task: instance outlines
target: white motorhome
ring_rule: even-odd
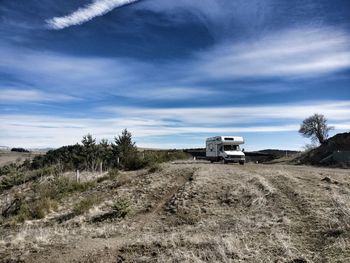
[[[223,163],[234,162],[239,164],[244,165],[245,161],[245,155],[241,149],[240,150],[240,145],[244,144],[244,140],[243,137],[233,136],[217,136],[211,137],[206,139],[206,158],[212,162],[217,161],[222,161]]]

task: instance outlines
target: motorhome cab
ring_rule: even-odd
[[[244,166],[245,160],[245,155],[241,149],[240,150],[240,145],[245,143],[243,137],[233,136],[217,136],[211,137],[206,139],[206,158],[212,162],[217,161],[221,161],[225,163],[232,162],[238,163]]]

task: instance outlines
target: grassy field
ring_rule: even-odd
[[[0,167],[5,165],[11,163],[15,162],[20,163],[24,162],[27,159],[31,160],[36,156],[41,154],[43,154],[39,152],[29,153],[13,152],[7,151],[0,151]]]
[[[234,165],[213,164],[197,161],[179,161],[133,172],[119,172],[96,179],[87,186],[74,188],[55,201],[55,205],[47,208],[48,212],[42,219],[32,219],[20,222],[7,218],[2,219],[0,231],[0,261],[5,262],[285,262],[292,263],[315,262],[350,262],[350,170],[320,168],[301,166],[248,164],[244,166]],[[0,196],[0,203],[2,210],[20,192],[25,195],[30,195],[31,182],[4,191]]]

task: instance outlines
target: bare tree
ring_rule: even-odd
[[[299,132],[300,133],[305,137],[310,138],[314,142],[318,141],[320,144],[324,144],[327,140],[329,131],[334,129],[334,127],[330,126],[327,125],[327,119],[321,114],[313,114],[315,115],[309,117],[304,120],[300,127]]]

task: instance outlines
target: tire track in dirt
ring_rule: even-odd
[[[292,180],[286,176],[282,175],[279,175],[269,178],[269,180],[276,190],[277,195],[274,199],[274,203],[278,208],[283,210],[288,213],[287,216],[293,215],[293,217],[289,217],[293,224],[291,230],[291,235],[294,240],[295,246],[302,245],[303,249],[307,248],[306,254],[309,254],[312,260],[316,262],[327,262],[324,258],[323,254],[325,251],[326,242],[324,238],[321,234],[323,226],[318,217],[315,213],[311,203],[304,197],[302,192],[298,193],[293,188],[293,184],[296,190],[301,188],[295,186],[295,179]]]
[[[239,262],[227,257],[235,255],[245,262],[337,262],[347,262],[346,246],[348,241],[346,234],[342,233],[340,237],[327,237],[324,230],[329,229],[327,217],[331,216],[333,204],[329,194],[331,190],[339,189],[339,198],[345,196],[340,190],[341,183],[348,185],[348,176],[335,170],[335,179],[340,182],[337,186],[321,181],[325,175],[322,169],[277,165],[272,166],[249,164],[243,166],[186,162],[165,164],[162,170],[151,174],[144,171],[144,177],[131,173],[120,182],[106,181],[99,185],[101,193],[110,200],[124,194],[134,201],[136,213],[123,220],[88,225],[87,232],[83,230],[71,238],[67,238],[64,243],[44,246],[39,249],[29,247],[25,251],[24,262],[161,262],[168,261],[181,262],[182,255],[206,256],[202,261],[211,262]],[[200,223],[191,224],[181,218],[183,211],[188,218],[199,215]],[[339,245],[345,246],[342,250],[334,247]],[[169,211],[173,204],[177,210]],[[67,235],[75,233],[69,229]],[[214,256],[220,252],[222,257]],[[75,226],[68,224],[75,231]],[[89,231],[96,226],[96,231]]]
[[[173,186],[162,196],[149,212],[135,215],[130,221],[137,222],[137,228],[133,229],[133,233],[127,233],[122,236],[112,236],[109,238],[86,238],[78,243],[65,245],[58,245],[47,250],[46,254],[36,255],[31,255],[30,259],[29,259],[24,262],[58,262],[107,262],[116,261],[119,255],[118,251],[125,243],[124,237],[127,236],[127,241],[135,240],[146,227],[153,223],[165,208],[166,205],[187,182],[192,181],[196,170],[187,168],[173,170],[172,173],[177,174],[168,183]],[[124,186],[140,176],[138,175],[129,180],[125,180],[122,184],[118,184],[118,186],[124,185]],[[106,253],[106,249],[108,249],[109,253]]]
[[[159,215],[161,211],[162,211],[166,208],[165,207],[169,202],[176,194],[177,192],[185,186],[187,182],[192,181],[195,173],[195,170],[191,170],[185,169],[184,171],[180,170],[180,176],[175,177],[171,184],[176,184],[168,190],[166,194],[161,197],[157,203],[148,213],[144,214],[140,214],[136,220],[139,219],[140,224],[139,229],[140,230],[144,229],[147,225],[148,224],[156,219],[157,215]]]

